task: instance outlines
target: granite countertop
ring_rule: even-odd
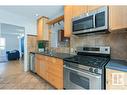
[[[30,52],[32,53],[39,54],[47,56],[53,57],[57,58],[62,59],[70,57],[73,57],[74,55],[67,53],[55,53],[51,55],[52,54],[41,52]]]
[[[127,72],[127,61],[123,60],[111,59],[107,65],[106,64],[106,68],[117,70]]]

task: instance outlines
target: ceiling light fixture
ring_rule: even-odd
[[[38,17],[40,15],[36,13],[35,16]]]

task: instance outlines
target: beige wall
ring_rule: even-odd
[[[127,60],[127,31],[123,30],[119,30],[115,31],[110,32],[112,33],[104,34],[97,34],[99,33],[95,34],[85,35],[81,37],[78,37],[73,35],[71,38],[71,46],[72,48],[76,48],[78,46],[110,46],[111,48],[111,57],[116,59],[120,59]]]

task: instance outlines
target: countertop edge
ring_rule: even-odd
[[[107,69],[117,70],[120,71],[127,72],[127,62],[125,60],[111,59],[107,65],[106,66]]]
[[[74,56],[74,55],[66,53],[57,53],[53,55],[51,55],[44,53],[35,52],[31,52],[31,53],[43,55],[56,58],[62,59]]]

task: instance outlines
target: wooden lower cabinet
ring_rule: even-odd
[[[46,56],[38,54],[35,55],[37,56],[35,56],[37,60],[36,59],[36,63],[35,68],[37,69],[39,69],[35,71],[38,71],[39,70],[39,73],[37,72],[38,75],[47,81],[56,88],[59,89],[63,89],[63,61],[64,60],[53,57]],[[40,66],[39,68],[37,67]],[[36,66],[37,64],[38,66]],[[38,64],[39,62],[39,65]]]
[[[58,76],[48,72],[48,79],[49,83],[50,83],[55,87],[58,89],[63,89],[63,80],[60,76],[59,78]]]
[[[47,80],[47,71],[46,73],[47,69],[47,63],[46,65],[45,61],[42,60],[40,64],[40,76]]]
[[[114,89],[119,90],[127,90],[127,72],[119,71],[118,70],[106,69],[106,89],[109,90],[116,90]]]
[[[36,55],[35,60],[35,71],[39,76],[40,74],[40,56],[38,55]]]

